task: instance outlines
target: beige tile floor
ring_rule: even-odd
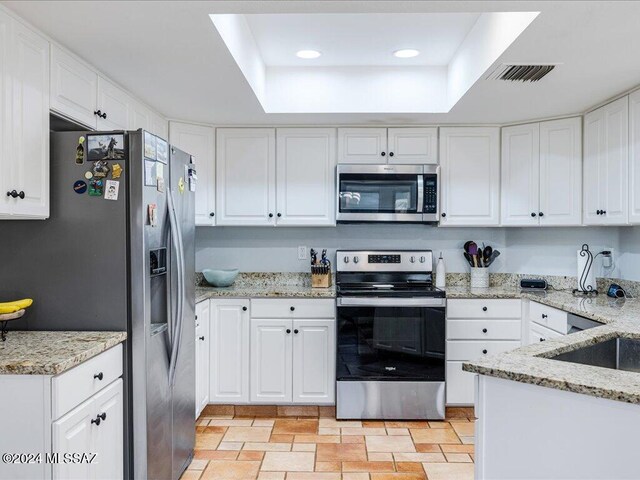
[[[473,480],[474,448],[473,444],[474,426],[473,411],[468,409],[448,409],[446,421],[433,422],[419,421],[404,422],[362,421],[338,421],[331,417],[288,416],[277,417],[283,412],[239,411],[237,406],[232,415],[214,415],[210,410],[198,419],[194,460],[181,478],[185,480]],[[287,411],[286,415],[310,412],[302,411]],[[273,414],[265,417],[259,413]]]

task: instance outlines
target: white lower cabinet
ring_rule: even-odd
[[[249,399],[249,344],[250,340],[249,323],[249,318],[250,299],[211,299],[210,304],[210,328],[209,335],[211,340],[209,346],[209,403],[247,403]]]
[[[250,371],[251,381],[251,401],[258,403],[287,403],[292,401],[292,385],[293,381],[292,370],[292,349],[293,345],[292,328],[292,321],[287,319],[251,319],[251,367]]]
[[[333,403],[335,395],[335,321],[331,319],[304,319],[293,321],[293,403]]]
[[[475,395],[475,374],[462,371],[463,362],[474,360],[484,356],[496,354],[515,349],[521,346],[522,326],[521,301],[517,299],[449,299],[447,309],[446,385],[446,405],[473,405]]]
[[[195,351],[196,387],[196,409],[195,416],[197,418],[209,402],[209,395],[210,387],[209,383],[210,375],[209,349],[210,339],[209,331],[210,325],[210,303],[209,300],[196,304],[195,313],[196,325],[195,329],[196,347]]]

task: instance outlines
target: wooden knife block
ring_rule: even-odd
[[[324,274],[316,274],[312,273],[311,278],[312,288],[330,288],[332,285],[332,277],[331,272]]]

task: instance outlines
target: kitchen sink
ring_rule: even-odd
[[[552,359],[569,362],[640,373],[640,339],[634,339],[618,337],[608,340],[602,341],[598,343],[554,356]]]

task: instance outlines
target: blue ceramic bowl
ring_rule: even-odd
[[[239,272],[238,269],[223,270],[211,269],[206,269],[202,271],[202,272],[207,282],[211,285],[215,287],[226,287],[231,286],[234,282]]]

